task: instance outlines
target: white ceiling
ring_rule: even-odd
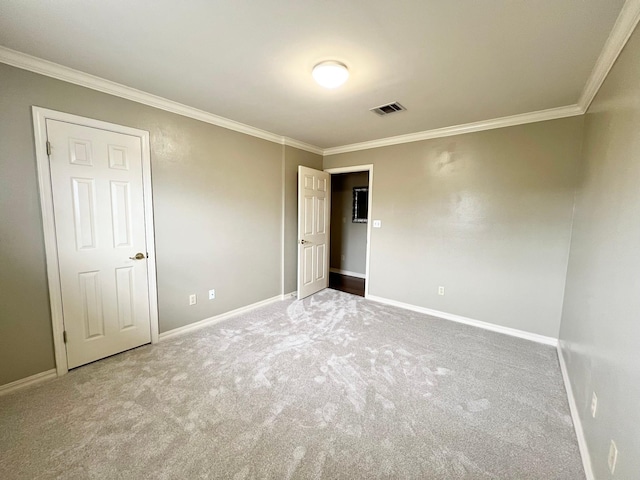
[[[576,103],[625,0],[188,0],[120,0],[98,1],[64,0],[0,0],[0,45],[126,85],[236,121],[324,148],[574,104]],[[316,63],[331,58],[347,64],[352,74],[348,82],[338,90],[325,90],[314,83],[310,71]],[[368,111],[371,107],[398,100],[408,111],[381,118]]]

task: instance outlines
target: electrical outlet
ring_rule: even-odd
[[[614,441],[612,440],[611,440],[608,458],[608,463],[609,469],[612,475],[614,474],[616,466],[618,453],[617,447]]]
[[[438,295],[444,296],[445,294],[445,287],[443,286],[439,286],[438,289]]]
[[[211,289],[210,291],[209,289],[209,300],[212,300],[216,298],[215,289]]]
[[[373,227],[376,228],[381,228],[381,220],[374,220],[373,223]]]
[[[197,298],[196,294],[192,294],[190,295],[189,296],[189,305],[195,305],[197,302]]]
[[[597,404],[598,400],[595,392],[594,390],[592,394],[591,411],[592,417],[595,418],[596,416]]]

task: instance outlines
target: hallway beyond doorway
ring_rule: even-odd
[[[364,297],[365,295],[365,279],[341,274],[340,273],[330,272],[329,283],[329,288]]]

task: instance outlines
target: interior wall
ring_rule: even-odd
[[[298,215],[297,192],[298,180],[297,173],[299,165],[322,171],[322,156],[285,145],[284,154],[284,226],[284,262],[283,294],[288,294],[297,291],[297,262],[298,242],[297,229]]]
[[[369,294],[405,303],[556,338],[559,330],[572,218],[574,191],[577,182],[583,117],[568,118],[328,156],[324,157],[324,168],[374,164],[373,196],[370,218],[382,220],[382,228],[373,228],[370,249]],[[438,286],[445,286],[445,296],[438,295]]]
[[[615,440],[619,453],[614,478],[638,478],[640,470],[640,410],[640,225],[640,31],[636,30],[618,59],[586,114],[583,152],[584,170],[577,192],[575,215],[560,336],[563,355],[586,438],[596,478],[610,478],[607,461],[610,441]],[[598,396],[596,419],[592,418],[590,408],[593,390]]]
[[[2,169],[0,191],[0,385],[54,368],[53,345],[33,135],[31,106],[34,105],[150,131],[154,203],[160,333],[281,294],[282,196],[283,146],[236,132],[9,66],[0,63],[0,164]],[[188,306],[188,295],[198,294],[198,305]],[[216,288],[216,300],[208,301],[206,291]]]
[[[353,187],[368,187],[368,172],[353,172],[342,174],[335,174],[331,176],[331,220],[330,267],[341,270],[366,275],[366,257],[367,223],[352,223],[353,197]]]

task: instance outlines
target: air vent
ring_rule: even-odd
[[[382,105],[369,110],[381,116],[384,116],[389,114],[406,110],[407,109],[397,102]]]

